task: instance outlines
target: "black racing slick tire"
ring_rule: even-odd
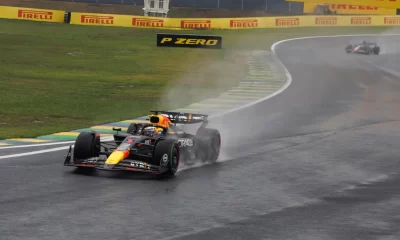
[[[213,163],[217,161],[219,157],[221,145],[221,138],[220,133],[218,130],[214,129],[202,128],[203,129],[199,129],[196,135],[198,142],[197,155],[201,158],[203,162],[209,162]]]
[[[100,153],[100,135],[94,132],[83,132],[78,135],[78,136],[75,142],[74,151],[74,161],[77,160],[82,159],[86,159],[94,157],[99,157]]]
[[[128,134],[132,134],[137,131],[137,125],[135,123],[131,123],[128,127],[127,132]]]
[[[374,47],[373,52],[375,55],[379,55],[380,53],[380,47]]]
[[[162,140],[158,142],[157,143],[154,150],[153,158],[153,162],[161,164],[160,165],[160,172],[159,176],[162,177],[174,177],[179,167],[180,161],[180,153],[178,144],[173,140]]]
[[[346,53],[351,53],[351,52],[353,48],[353,46],[351,45],[347,45],[345,51],[346,49]]]

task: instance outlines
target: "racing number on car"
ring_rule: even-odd
[[[179,141],[178,139],[179,147],[192,147],[193,145],[193,140],[191,139],[180,139]]]

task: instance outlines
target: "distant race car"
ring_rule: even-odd
[[[375,43],[374,43],[363,41],[362,43],[356,44],[355,45],[349,44],[345,49],[347,53],[351,53],[366,54],[370,55],[371,54],[379,55],[380,51],[380,47]]]
[[[107,141],[101,141],[99,133],[93,132],[84,132],[80,133],[76,140],[73,150],[71,145],[63,165],[77,167],[81,169],[94,169],[114,171],[134,171],[154,173],[160,176],[175,176],[181,161],[189,165],[193,164],[199,160],[203,162],[215,162],[219,156],[221,144],[221,137],[219,131],[215,129],[206,128],[208,116],[203,114],[177,113],[173,112],[151,111],[149,118],[150,124],[142,124],[132,123],[128,128],[127,133],[121,133],[121,128],[113,128],[117,133],[113,135],[113,140]],[[197,131],[196,135],[189,134],[177,127],[176,124],[193,124],[196,123],[202,123],[200,127]]]

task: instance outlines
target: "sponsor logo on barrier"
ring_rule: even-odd
[[[200,28],[211,28],[211,20],[181,20],[181,28],[187,28],[191,29]]]
[[[132,26],[143,27],[163,27],[164,25],[164,20],[160,19],[156,19],[140,18],[132,18]]]
[[[275,22],[276,24],[276,26],[299,26],[300,24],[300,19],[298,18],[277,18]]]
[[[351,24],[354,25],[369,25],[373,22],[372,21],[371,17],[352,17],[351,20]]]
[[[182,47],[197,48],[201,48],[220,49],[222,46],[222,37],[218,36],[203,36],[187,34],[188,35],[170,34],[157,34],[157,46],[164,47]]]
[[[53,12],[45,11],[29,10],[25,10],[19,9],[18,12],[18,18],[26,19],[30,19],[47,20],[52,20],[53,18]]]
[[[247,19],[245,20],[230,20],[230,28],[251,28],[258,27],[258,20],[256,19]]]
[[[331,10],[378,10],[378,7],[368,6],[351,5],[347,4],[331,4],[330,7]]]
[[[205,45],[214,46],[218,44],[218,40],[196,39],[198,38],[177,38],[177,39],[173,41],[175,45]],[[173,38],[164,38],[161,40],[161,44],[162,43],[172,42],[172,39]]]
[[[108,16],[90,15],[82,15],[81,18],[81,23],[88,24],[96,24],[109,25],[113,25],[114,23],[114,17],[112,16]]]
[[[400,17],[385,17],[384,20],[384,24],[387,25],[400,25]]]
[[[337,25],[337,17],[316,17],[315,20],[315,24],[318,25]]]

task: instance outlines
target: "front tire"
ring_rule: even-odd
[[[346,53],[349,53],[347,54],[351,53],[351,52],[353,48],[353,46],[351,45],[347,45],[345,51],[346,49]]]
[[[153,156],[153,162],[161,164],[160,165],[160,174],[158,174],[162,177],[174,177],[179,167],[180,159],[180,153],[178,144],[173,140],[161,140],[156,144]]]
[[[138,129],[138,125],[134,123],[131,123],[128,128],[127,131],[128,134],[132,134],[132,135],[136,133]]]
[[[83,132],[78,135],[78,136],[75,142],[74,150],[73,154],[74,158],[73,161],[87,159],[95,157],[99,157],[100,153],[100,135],[94,132]],[[94,168],[81,167],[77,167],[79,171],[85,171],[83,172],[91,171],[89,172],[94,171]]]
[[[74,151],[74,162],[77,158],[77,160],[81,159],[81,160],[90,158],[95,157],[99,157],[100,153],[100,135],[95,133],[96,132],[83,132],[78,135],[78,136],[75,142]]]

